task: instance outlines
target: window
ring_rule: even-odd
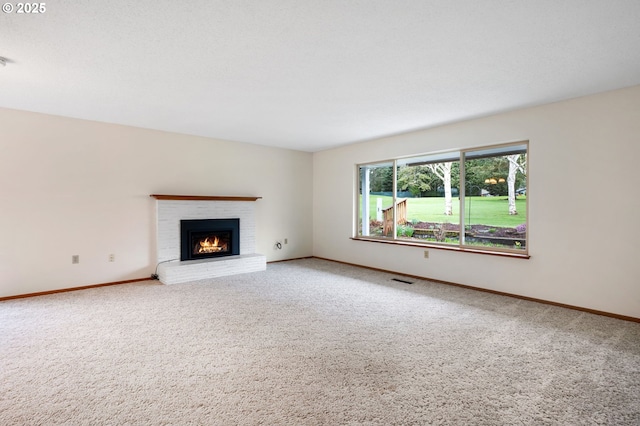
[[[521,254],[527,254],[527,142],[440,153],[428,154],[358,165],[357,218],[356,238],[403,242],[478,250],[511,252]]]

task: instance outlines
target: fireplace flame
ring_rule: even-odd
[[[207,238],[199,242],[199,246],[198,252],[199,254],[204,253],[213,253],[222,251],[226,250],[226,244],[219,245],[220,243],[219,238],[216,236],[213,240],[207,237]]]

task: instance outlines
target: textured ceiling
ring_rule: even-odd
[[[9,59],[6,67],[0,67],[0,107],[18,109],[209,137],[312,151],[513,109],[640,84],[640,0],[450,0],[197,0],[185,2],[160,0],[60,1],[46,2],[46,13],[36,15],[0,13],[0,56]]]

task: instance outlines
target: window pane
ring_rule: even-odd
[[[442,154],[404,159],[398,162],[397,175],[397,238],[403,240],[449,244],[459,244],[459,238],[460,226],[458,189],[459,181],[459,152],[447,154],[445,159]]]
[[[475,247],[526,250],[527,197],[526,178],[526,163],[527,159],[526,144],[481,151],[465,153],[465,186],[464,221],[465,229],[464,244]]]
[[[358,230],[357,235],[361,236],[382,237],[393,237],[393,219],[394,215],[393,206],[393,162],[386,162],[359,166],[359,186],[358,219]]]

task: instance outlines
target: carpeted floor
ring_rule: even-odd
[[[392,281],[393,275],[316,259],[269,264],[267,271],[170,286],[146,282],[0,302],[0,424],[5,425],[147,425],[275,425],[423,425],[427,424],[478,425],[636,425],[640,424],[640,324],[424,281],[409,285]]]

